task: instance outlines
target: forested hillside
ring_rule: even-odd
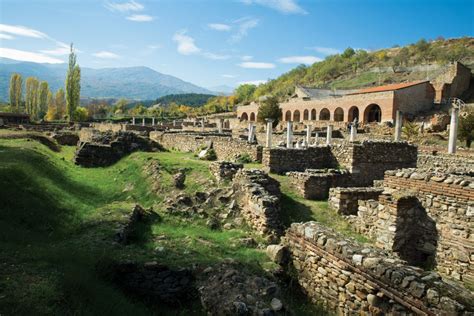
[[[355,50],[349,47],[342,53],[329,56],[324,60],[309,66],[301,65],[277,78],[259,86],[253,94],[254,100],[260,96],[271,94],[282,98],[292,93],[296,84],[311,87],[337,89],[350,89],[399,82],[418,80],[436,75],[436,71],[442,71],[442,67],[438,67],[454,61],[460,61],[469,66],[474,63],[474,38],[470,37],[463,38],[446,40],[440,39],[429,41],[422,39],[416,43],[403,47],[395,47],[369,52],[365,50]]]
[[[202,106],[207,103],[209,99],[215,97],[215,95],[208,94],[188,93],[186,94],[173,94],[164,96],[156,99],[156,104],[167,105],[174,103],[181,105],[186,105],[191,107],[195,107]]]

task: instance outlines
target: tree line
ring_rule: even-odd
[[[41,81],[35,77],[28,77],[24,82],[21,75],[17,73],[13,73],[10,78],[9,95],[9,101],[11,110],[19,113],[24,112],[30,115],[30,119],[34,121],[47,120],[47,121],[62,120],[68,121],[79,120],[83,115],[84,109],[79,107],[80,99],[80,83],[81,71],[76,59],[76,55],[73,48],[73,44],[71,44],[69,58],[69,63],[65,83],[65,89],[60,88],[53,94],[47,81]]]

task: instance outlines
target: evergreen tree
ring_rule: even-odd
[[[39,86],[38,97],[38,101],[37,118],[40,119],[44,119],[45,116],[48,109],[48,95],[50,92],[48,83],[46,81],[42,81]]]
[[[74,119],[74,114],[76,109],[79,105],[80,99],[80,80],[81,74],[80,67],[76,63],[76,55],[74,51],[72,42],[70,47],[69,64],[65,83],[66,93],[66,112],[67,120],[70,121]]]

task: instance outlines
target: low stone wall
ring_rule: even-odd
[[[132,132],[101,132],[85,130],[83,134],[81,130],[81,141],[78,143],[74,159],[75,164],[87,167],[101,167],[108,166],[116,162],[126,155],[136,151],[157,151],[161,149],[159,145],[151,141],[147,138],[142,137]],[[82,141],[83,136],[88,141]]]
[[[232,138],[230,134],[204,133],[161,132],[151,132],[149,138],[159,143],[165,148],[188,152],[195,152],[204,146],[211,144],[219,159],[226,160],[234,160],[237,156],[247,155],[254,161],[262,161],[262,147],[256,144],[249,144],[247,141],[238,139]]]
[[[307,169],[318,169],[344,167],[352,173],[353,183],[354,186],[367,186],[372,185],[373,180],[383,179],[385,170],[394,170],[402,168],[416,167],[417,155],[417,147],[404,142],[372,141],[365,141],[360,143],[356,142],[336,145],[311,147],[303,149],[271,148],[264,148],[263,153],[262,162],[266,171],[277,173],[284,173],[290,171],[304,171]]]
[[[241,210],[242,215],[249,225],[263,235],[268,236],[271,241],[276,241],[283,231],[283,228],[280,219],[280,198],[281,194],[279,186],[279,182],[270,177],[263,171],[256,169],[240,169],[234,177],[233,188],[235,192],[236,200]]]
[[[283,243],[288,247],[291,257],[290,261],[296,272],[298,282],[312,300],[320,303],[342,315],[448,315],[471,315],[474,310],[474,297],[470,292],[460,287],[444,282],[436,273],[424,271],[418,268],[406,265],[403,261],[391,256],[385,252],[361,245],[319,225],[315,221],[302,224],[294,223],[283,238]]]
[[[474,245],[472,239],[474,232],[472,223],[474,216],[474,177],[446,174],[435,172],[424,172],[418,169],[404,169],[397,171],[387,171],[384,182],[385,192],[376,200],[360,201],[359,210],[357,216],[348,218],[357,231],[375,239],[378,247],[395,251],[406,260],[434,267],[441,273],[470,284],[474,284]]]
[[[311,147],[303,149],[273,148],[263,148],[262,162],[264,169],[268,172],[281,174],[290,171],[298,171],[302,172],[308,169],[316,169],[333,168],[337,166],[337,162],[335,158],[332,154],[329,146],[319,146],[315,147]]]
[[[243,168],[243,164],[238,164],[225,161],[216,161],[218,162],[214,162],[210,163],[209,167],[210,171],[214,176],[218,182],[222,182],[226,180],[233,180],[233,179],[235,175],[239,170]]]
[[[378,196],[383,192],[383,188],[361,187],[349,187],[345,188],[339,187],[329,189],[329,207],[334,210],[339,214],[346,215],[356,215],[358,211],[359,204],[359,200],[374,200],[378,199]]]
[[[427,153],[418,153],[417,168],[428,169],[438,168],[443,169],[450,173],[455,172],[467,172],[474,173],[474,156],[458,155],[453,155],[441,153],[437,153],[436,155]]]
[[[346,170],[337,170],[331,169],[327,170],[323,169],[319,170],[312,170],[310,169],[305,172],[288,172],[286,175],[290,178],[290,182],[305,199],[318,200],[327,199],[330,188],[338,186],[350,185],[351,181],[351,176]]]

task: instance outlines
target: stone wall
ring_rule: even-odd
[[[402,260],[391,256],[383,251],[361,245],[321,226],[315,222],[309,222],[304,224],[294,223],[283,238],[283,243],[288,247],[290,254],[290,261],[296,273],[298,282],[312,300],[320,303],[342,315],[471,315],[474,310],[474,297],[470,292],[458,286],[444,282],[436,273],[424,271],[418,268],[406,265]]]
[[[233,187],[235,191],[236,200],[241,210],[242,215],[249,225],[263,235],[268,236],[271,241],[276,241],[283,231],[283,228],[280,219],[280,193],[279,182],[270,177],[263,171],[256,169],[240,169],[234,177]]]
[[[417,167],[420,168],[425,169],[440,168],[450,173],[453,172],[463,172],[461,173],[469,172],[474,173],[474,156],[458,155],[459,154],[454,155],[450,154],[438,153],[436,155],[428,153],[418,153]]]
[[[474,284],[474,246],[472,240],[474,231],[473,227],[474,209],[474,177],[439,173],[440,172],[423,172],[417,169],[405,169],[397,171],[387,171],[384,181],[385,192],[377,200],[360,201],[359,210],[357,216],[348,218],[357,231],[376,239],[376,245],[382,248],[392,250],[413,263],[435,267],[441,273],[470,284]]]
[[[288,172],[287,175],[290,179],[290,182],[297,191],[306,199],[319,200],[327,199],[330,188],[338,186],[349,186],[351,182],[351,176],[347,171],[331,169],[327,170],[323,169],[319,170],[312,170],[310,169],[305,172]]]
[[[337,162],[335,158],[332,154],[329,146],[319,146],[315,147],[311,147],[303,149],[273,148],[263,148],[262,163],[265,170],[272,173],[278,173],[280,174],[291,171],[304,171],[307,169],[316,169],[333,168],[337,166]]]
[[[159,143],[165,148],[188,152],[196,152],[204,146],[211,144],[217,155],[218,159],[225,160],[234,160],[237,156],[248,155],[254,161],[262,161],[262,147],[256,144],[251,144],[244,140],[232,138],[231,135],[226,134],[208,133],[193,133],[171,132],[151,132],[149,138]]]
[[[346,215],[356,215],[358,211],[359,204],[359,200],[374,200],[378,199],[378,196],[383,192],[383,188],[363,187],[347,187],[345,188],[339,187],[329,189],[329,207],[334,210],[339,214]]]
[[[243,164],[231,163],[232,162],[222,161],[216,161],[218,162],[214,162],[210,163],[209,168],[211,173],[215,177],[218,182],[223,182],[227,180],[231,181],[239,170],[243,168]]]

